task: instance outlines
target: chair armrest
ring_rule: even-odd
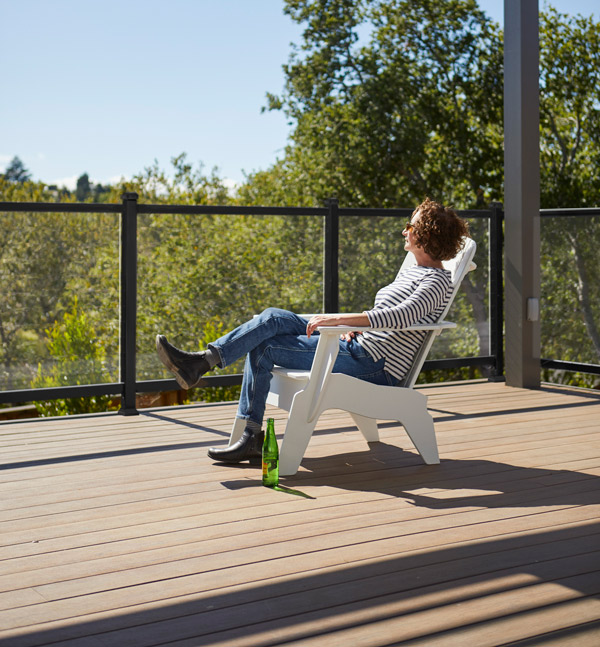
[[[320,326],[316,329],[321,333],[328,334],[334,333],[339,334],[350,332],[361,332],[379,330],[428,331],[443,331],[441,330],[456,328],[458,324],[448,321],[440,321],[440,322],[429,324],[415,324],[406,328],[400,329],[385,327],[355,326],[342,325],[330,326]],[[312,318],[315,314],[300,314],[298,316],[308,319]],[[254,317],[259,316],[255,313]]]
[[[436,323],[430,324],[416,324],[407,328],[406,330],[442,330],[456,328],[457,324],[453,322],[447,321],[441,321]]]
[[[334,333],[359,332],[378,330],[419,331],[443,330],[457,327],[457,324],[447,321],[441,321],[441,322],[429,324],[415,324],[409,327],[401,329],[386,327],[352,326],[345,325],[329,326],[320,326],[316,329],[321,333],[330,334]]]

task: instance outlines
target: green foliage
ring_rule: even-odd
[[[393,0],[356,2],[352,0],[287,0],[285,12],[305,27],[302,43],[294,49],[285,70],[287,84],[281,97],[267,95],[269,109],[283,109],[295,126],[285,160],[277,167],[318,202],[335,195],[346,206],[395,206],[419,203],[426,194],[462,207],[481,204],[485,194],[487,200],[500,198],[502,158],[502,55],[498,27],[479,10],[474,0],[457,0],[452,2]],[[358,36],[369,29],[368,38]]]
[[[54,214],[7,213],[0,214],[0,292],[2,296],[0,303],[0,362],[7,367],[13,365],[29,354],[27,333],[34,322],[49,325],[52,310],[65,289],[65,240],[69,237],[68,222]],[[42,201],[51,199],[42,184],[32,183],[13,183],[0,178],[0,201]],[[35,339],[31,339],[34,353],[38,344]]]
[[[49,191],[44,183],[28,181],[22,182],[14,182],[6,178],[5,175],[0,175],[0,201],[14,202],[37,201],[53,201],[54,195]]]
[[[540,21],[540,62],[541,174],[541,204],[543,208],[598,206],[600,193],[600,167],[597,162],[600,156],[600,22],[595,22],[593,18],[571,17],[551,9],[546,13],[542,13]]]
[[[140,216],[138,222],[138,379],[153,379],[164,373],[155,353],[153,340],[157,332],[164,333],[183,348],[203,339],[217,318],[226,331],[270,305],[305,311],[318,307],[321,297],[321,222],[308,223],[306,218],[258,217],[218,214],[197,216],[152,214]],[[172,159],[173,175],[169,174],[154,165],[118,189],[138,192],[141,201],[168,204],[225,204],[234,202],[214,169],[211,177],[187,164],[185,154]],[[117,284],[112,284],[110,299],[117,298]]]
[[[600,158],[600,24],[591,18],[566,16],[552,9],[541,15],[540,46],[541,190],[541,207],[549,208],[598,206],[600,202],[600,168],[596,161]],[[542,221],[542,356],[569,361],[600,364],[600,272],[598,262],[598,249],[600,245],[600,218],[564,217],[560,218],[544,217]],[[567,372],[544,370],[544,379],[580,386],[600,386],[598,377]]]
[[[171,174],[160,168],[157,161],[129,180],[122,180],[111,187],[110,192],[107,196],[107,202],[121,202],[123,192],[136,192],[139,196],[139,202],[155,204],[213,204],[224,205],[230,202],[229,192],[223,181],[218,175],[218,168],[213,168],[209,176],[204,173],[202,163],[196,168],[191,164],[187,162],[187,156],[184,152],[171,159]]]
[[[49,355],[45,330],[60,319],[75,297],[86,312],[90,322],[110,353],[110,360],[114,361],[117,354],[118,298],[117,294],[119,257],[118,252],[119,215],[106,214],[2,212],[0,216],[0,289],[2,296],[0,303],[0,382],[6,390],[26,388],[37,374],[38,363],[45,362]],[[12,183],[0,178],[0,200],[12,202],[53,202],[57,195],[41,183]],[[62,201],[73,201],[71,196],[62,196]]]
[[[545,217],[542,221],[542,310],[544,315],[542,319],[542,357],[582,363],[600,364],[600,272],[598,268],[597,252],[600,239],[600,218],[563,217],[559,218]],[[600,386],[598,376],[576,374],[560,371],[544,370],[545,379],[578,386]]]
[[[7,368],[27,362],[37,363],[44,328],[52,324],[64,309],[63,298],[69,303],[74,293],[91,316],[99,322],[108,320],[104,305],[105,290],[118,283],[118,216],[105,214],[2,212],[0,216],[0,289],[3,297],[0,303],[0,362]],[[17,184],[0,179],[0,200],[20,202],[53,201],[53,196],[43,184],[25,182]],[[97,284],[94,279],[99,273],[101,279]]]
[[[106,359],[106,352],[103,342],[98,337],[86,314],[80,310],[78,300],[75,296],[71,309],[64,313],[61,321],[56,321],[46,330],[48,353],[53,362],[38,365],[37,375],[31,384],[32,389],[85,384],[94,384],[114,381]],[[71,398],[34,402],[40,416],[52,416],[105,411],[112,408],[110,396],[98,396],[89,398]]]

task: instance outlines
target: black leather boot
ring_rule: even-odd
[[[176,380],[183,389],[189,389],[202,383],[201,377],[211,369],[204,352],[200,352],[192,353],[183,351],[171,345],[163,335],[156,335],[156,347],[158,355],[165,366],[173,373]]]
[[[224,448],[211,447],[208,451],[208,456],[216,461],[230,463],[238,463],[247,460],[252,464],[259,464],[262,460],[262,447],[264,440],[264,431],[254,435],[250,430],[246,429],[239,440],[231,446]]]

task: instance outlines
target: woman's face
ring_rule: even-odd
[[[418,212],[412,216],[409,224],[406,225],[402,233],[405,239],[405,243],[404,248],[406,251],[410,251],[414,253],[415,249],[417,248],[413,225],[415,225],[420,217],[420,212]]]

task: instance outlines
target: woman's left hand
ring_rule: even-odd
[[[339,323],[335,315],[321,314],[312,316],[307,325],[306,331],[307,337],[311,336],[319,326],[336,325]]]
[[[319,326],[334,326],[338,325],[355,326],[369,326],[370,322],[366,313],[347,313],[339,314],[318,314],[312,316],[307,325],[306,333],[309,338]],[[351,337],[347,341],[355,336],[356,332],[345,333]]]

